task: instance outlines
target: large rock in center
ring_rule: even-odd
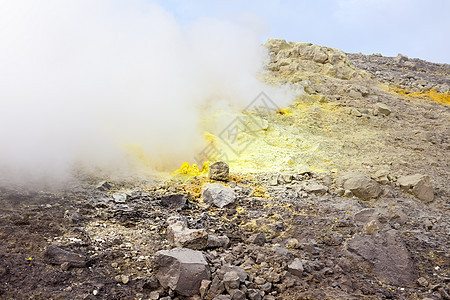
[[[234,203],[236,200],[236,196],[231,188],[217,183],[211,184],[205,184],[203,187],[202,195],[205,203],[221,208]]]
[[[368,200],[372,198],[376,198],[381,194],[381,189],[378,183],[365,175],[361,173],[357,172],[352,172],[343,175],[338,179],[337,184],[343,187],[344,189],[349,190],[357,197],[364,200]]]
[[[183,296],[192,296],[198,294],[202,280],[210,280],[210,272],[208,264],[203,255],[200,251],[183,248],[176,248],[171,250],[162,250],[157,252],[153,261],[153,267],[157,277],[162,287],[171,289]]]

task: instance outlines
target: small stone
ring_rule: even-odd
[[[293,262],[288,265],[288,271],[292,274],[298,277],[301,277],[303,274],[304,269],[301,261],[299,258],[295,258]]]
[[[245,270],[240,267],[236,266],[224,265],[221,269],[224,273],[232,271],[236,272],[239,277],[241,282],[243,282],[248,278],[248,274]]]
[[[226,163],[221,161],[219,161],[212,163],[209,167],[209,175],[210,179],[215,180],[224,181],[228,181],[229,179],[229,167]]]
[[[230,293],[231,297],[231,300],[245,300],[246,298],[246,296],[244,292],[240,290],[236,289],[234,290]]]
[[[127,198],[127,194],[123,193],[117,193],[119,194],[114,194],[113,197],[115,203],[126,203]]]
[[[259,289],[265,292],[267,292],[271,290],[272,286],[273,285],[269,282],[267,282],[264,284],[259,286]]]
[[[111,262],[111,266],[114,268],[117,268],[118,267],[118,263],[114,262],[112,264]]]
[[[92,292],[94,296],[98,295],[99,291],[95,289],[96,290],[92,290],[94,291]]]
[[[306,192],[320,195],[324,195],[328,191],[328,187],[325,186],[316,182],[312,182],[305,184],[304,187],[303,187]]]
[[[292,182],[293,178],[293,175],[291,174],[284,174],[283,173],[282,178],[285,183],[289,183]]]
[[[249,289],[247,293],[248,299],[253,300],[262,300],[264,293],[262,291],[255,289]]]
[[[300,244],[298,240],[294,238],[292,238],[288,240],[286,244],[286,247],[292,249],[296,249],[300,248]]]
[[[349,93],[349,97],[353,98],[358,99],[362,98],[362,94],[359,91],[353,90],[352,89]]]
[[[121,274],[123,275],[120,275],[120,280],[123,284],[127,284],[130,280],[129,276],[125,275]]]
[[[345,191],[343,188],[339,188],[337,189],[336,190],[336,195],[341,196],[343,196]]]
[[[255,284],[259,285],[263,285],[266,281],[264,278],[260,277],[256,277],[254,280]]]
[[[273,175],[269,180],[269,185],[273,186],[277,186],[278,184],[278,179],[279,175]]]
[[[110,189],[112,188],[112,184],[110,182],[106,181],[101,181],[101,182],[97,184],[96,189],[101,191],[105,191]]]
[[[430,202],[434,200],[434,191],[432,185],[431,185],[429,176],[420,174],[413,175],[405,176],[398,178],[397,182],[404,191],[410,192],[414,195],[419,199],[425,202]]]
[[[240,288],[239,287],[240,283],[240,279],[238,275],[235,271],[231,271],[224,274],[223,281],[225,288],[228,292],[229,293],[231,293],[232,290]]]
[[[351,108],[350,114],[357,117],[362,117],[362,114],[358,109],[354,108],[352,110]]]
[[[423,287],[427,287],[429,284],[427,280],[423,277],[421,277],[417,279],[418,286],[419,285]]]
[[[217,183],[210,184],[204,184],[202,192],[203,201],[209,205],[213,205],[217,207],[222,208],[229,205],[234,203],[236,200],[236,195],[230,187]]]
[[[225,291],[225,287],[223,281],[217,276],[215,276],[212,281],[208,291],[207,294],[207,298],[213,298],[221,294]]]
[[[211,283],[211,281],[209,280],[202,280],[201,283],[199,290],[201,298],[203,299],[208,291],[209,287]]]
[[[229,247],[230,243],[230,239],[226,236],[218,236],[210,234],[208,236],[207,244],[207,248],[225,248]]]
[[[248,240],[249,243],[251,244],[255,244],[263,247],[266,242],[266,238],[264,234],[262,233],[256,233],[258,234],[253,234]]]
[[[389,116],[391,113],[391,109],[386,104],[382,103],[377,103],[375,106],[375,112],[378,114],[382,114],[386,116]]]
[[[378,183],[367,176],[361,173],[357,172],[349,172],[339,177],[337,181],[338,185],[343,187],[346,190],[350,190],[354,195],[363,200],[368,200],[373,198],[377,198],[381,193],[381,189]]]
[[[372,235],[378,233],[380,229],[379,228],[378,224],[376,220],[372,220],[364,226],[363,230],[363,234]]]
[[[354,196],[355,195],[351,192],[353,191],[348,190],[344,190],[344,192],[343,196],[346,197],[350,198]]]

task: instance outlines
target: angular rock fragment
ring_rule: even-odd
[[[364,200],[368,200],[372,198],[376,198],[381,194],[381,189],[378,183],[365,175],[361,173],[357,172],[351,172],[344,175],[337,179],[337,184],[345,189],[350,191],[357,197]]]
[[[381,114],[386,115],[384,116],[389,116],[391,113],[391,109],[386,104],[382,103],[377,103],[375,106],[375,107],[374,111],[376,115]]]
[[[263,247],[266,242],[266,238],[264,234],[262,233],[256,233],[258,234],[253,234],[253,235],[249,237],[248,242],[251,244],[255,244]]]
[[[203,299],[205,296],[208,290],[211,283],[211,281],[209,280],[202,280],[201,283],[199,290],[201,298]]]
[[[246,298],[246,296],[244,292],[240,290],[236,289],[234,290],[230,293],[231,299],[232,300],[245,300]]]
[[[293,262],[288,265],[288,270],[291,274],[296,276],[301,278],[304,270],[303,265],[300,259],[299,258],[295,258]]]
[[[304,190],[309,193],[315,193],[313,194],[323,195],[327,193],[328,189],[329,188],[325,186],[316,182],[309,182],[304,185]]]
[[[210,272],[208,264],[203,255],[200,251],[183,248],[177,248],[170,250],[162,250],[157,252],[153,261],[153,269],[162,287],[171,289],[184,296],[191,296],[199,294],[199,291],[202,281],[210,279]]]
[[[114,202],[119,203],[126,203],[128,197],[127,194],[123,193],[118,193],[113,195]]]
[[[398,178],[397,182],[404,191],[410,192],[414,195],[419,199],[425,202],[430,202],[434,200],[434,191],[432,185],[431,185],[429,176],[420,174],[413,175],[405,176]]]
[[[238,275],[241,283],[242,283],[247,279],[249,275],[248,274],[245,270],[238,266],[236,266],[224,265],[221,269],[220,271],[225,273],[233,271],[234,272]]]
[[[210,184],[205,184],[202,191],[203,201],[209,205],[213,205],[217,207],[222,208],[228,205],[233,204],[236,200],[236,196],[231,188],[218,183],[214,183]]]
[[[376,276],[393,284],[412,286],[415,282],[417,278],[416,270],[412,260],[406,247],[401,238],[397,235],[395,230],[391,230],[389,231],[373,235],[357,236],[348,242],[347,249],[359,255],[369,262],[374,265],[374,272]]]
[[[96,189],[102,191],[106,191],[112,188],[112,184],[110,182],[106,181],[102,181],[97,184]]]
[[[237,289],[239,288],[240,282],[240,278],[236,272],[235,271],[231,271],[224,274],[223,281],[225,288],[228,292],[229,293],[231,293],[232,290]]]
[[[224,284],[222,280],[216,274],[213,279],[207,293],[207,298],[209,298],[211,299],[223,293],[225,290]]]
[[[225,248],[229,247],[230,243],[230,239],[226,236],[218,236],[210,234],[208,236],[207,244],[207,248]]]
[[[262,300],[264,296],[264,292],[261,291],[257,289],[249,289],[247,293],[248,299],[253,300]]]
[[[208,243],[208,235],[205,229],[189,229],[186,223],[180,220],[175,222],[167,227],[167,238],[169,242],[172,246],[188,248],[198,250],[206,248]]]
[[[226,163],[221,161],[219,161],[212,163],[209,167],[209,178],[213,180],[228,181],[229,179],[229,167]]]
[[[45,256],[49,259],[51,264],[64,264],[64,263],[68,264],[68,267],[78,267],[82,268],[87,266],[87,257],[83,255],[73,253],[65,250],[55,245],[51,245],[46,249]]]

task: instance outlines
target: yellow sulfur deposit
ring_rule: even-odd
[[[180,175],[186,177],[190,177],[204,175],[208,174],[210,162],[205,162],[202,167],[202,168],[201,172],[196,164],[194,164],[190,165],[188,162],[184,162],[179,169],[175,170],[172,174],[175,175]]]
[[[440,93],[434,90],[432,90],[425,92],[410,92],[406,90],[398,88],[399,89],[393,89],[394,92],[408,97],[419,99],[424,99],[449,105],[450,103],[450,92],[442,93]]]

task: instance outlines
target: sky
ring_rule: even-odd
[[[178,0],[159,0],[154,2],[158,3],[174,15],[178,21],[188,23],[199,18],[228,18],[250,23],[261,31],[261,42],[269,37],[285,39],[289,41],[302,41],[337,48],[347,52],[369,54],[380,53],[385,56],[395,56],[399,53],[406,55],[411,58],[419,58],[434,62],[445,63],[450,63],[450,0],[266,0],[262,1],[250,0],[209,1],[205,0],[190,1]]]

